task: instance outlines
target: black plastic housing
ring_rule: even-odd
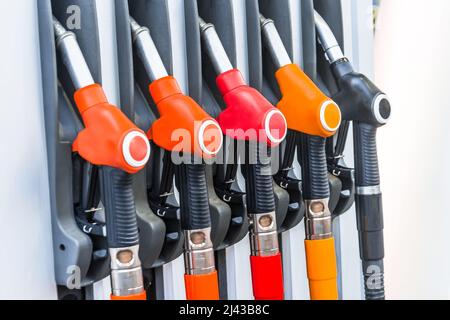
[[[377,97],[384,93],[379,89],[365,76],[359,73],[354,72],[350,63],[347,59],[342,59],[330,65],[339,90],[333,97],[341,108],[343,119],[351,121],[361,122],[379,127],[385,123],[380,123],[374,115],[374,104]],[[391,107],[388,99],[383,99],[379,110],[381,118],[388,120],[391,114]]]

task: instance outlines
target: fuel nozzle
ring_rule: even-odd
[[[150,157],[150,148],[148,140],[144,133],[135,126],[117,107],[110,105],[101,86],[95,83],[88,66],[79,46],[74,33],[67,31],[55,17],[53,21],[57,47],[61,53],[62,59],[76,90],[74,99],[82,117],[86,128],[79,135],[74,143],[74,150],[91,163],[97,165],[104,165],[119,168],[129,173],[135,173],[144,167]]]
[[[332,217],[329,208],[329,201],[330,195],[325,152],[325,139],[335,134],[341,124],[341,115],[340,110],[336,103],[325,95],[303,71],[291,61],[273,21],[260,15],[260,21],[264,42],[277,68],[275,76],[283,96],[277,107],[287,116],[288,125],[291,130],[302,133],[298,138],[301,144],[302,191],[306,209],[305,218],[306,239],[305,244],[306,256],[311,300],[338,299],[336,260],[332,227]],[[284,156],[293,156],[288,154]]]
[[[148,28],[140,26],[133,18],[130,18],[130,22],[133,40],[135,44],[138,56],[143,64],[147,74],[151,81],[149,88],[152,97],[159,111],[161,117],[153,124],[147,135],[159,146],[168,151],[181,152],[183,151],[197,155],[203,158],[213,158],[221,149],[223,141],[223,136],[219,125],[216,120],[211,117],[190,97],[183,94],[175,78],[168,75],[166,69],[154,43]],[[179,130],[187,130],[190,135],[188,140],[192,142],[189,146],[179,143],[178,139],[173,139],[172,135],[182,131]]]
[[[341,113],[338,105],[324,94],[314,83],[297,65],[292,63],[273,21],[260,15],[261,28],[265,45],[268,49],[277,69],[275,76],[279,85],[282,94],[282,98],[278,105],[278,107],[286,117],[289,129],[299,132],[315,136],[320,136],[326,138],[335,134],[341,123]]]
[[[94,82],[88,66],[78,44],[74,33],[66,31],[55,17],[53,21],[57,47],[61,51],[62,59],[76,90],[74,97],[75,103],[81,115],[85,128],[78,135],[73,145],[73,150],[89,163],[100,167],[99,175],[101,199],[104,207],[107,232],[106,236],[111,262],[111,286],[112,290],[111,299],[116,300],[146,300],[146,295],[143,284],[143,278],[141,264],[138,253],[139,249],[139,239],[137,221],[133,192],[133,182],[131,174],[135,173],[144,168],[150,156],[150,144],[145,134],[124,115],[119,108],[111,105],[108,101],[102,87]]]
[[[141,26],[132,17],[130,21],[132,34],[138,55],[143,64],[151,83],[149,87],[150,93],[160,114],[160,118],[154,122],[148,134],[155,144],[169,152],[185,152],[205,158],[214,157],[222,147],[223,135],[218,123],[211,117],[191,98],[182,92],[175,78],[168,75],[162,60],[152,39],[149,29]],[[181,226],[184,231],[185,238],[184,247],[186,296],[188,300],[215,300],[219,299],[217,271],[215,267],[214,250],[211,238],[211,224],[205,168],[203,164],[189,164],[176,165],[175,178],[179,193],[181,218]],[[178,149],[180,145],[179,140],[174,138],[178,132],[190,135],[182,138],[192,142],[189,146],[180,146],[184,149]]]
[[[205,50],[211,60],[217,75],[216,83],[226,105],[226,109],[219,115],[218,121],[225,135],[236,140],[245,141],[246,147],[245,175],[247,208],[249,219],[251,223],[250,232],[252,281],[255,298],[259,300],[272,299],[283,299],[284,294],[283,289],[282,266],[277,233],[273,184],[270,163],[262,163],[260,154],[261,143],[273,147],[279,144],[285,139],[287,132],[286,120],[283,114],[266,100],[257,90],[248,86],[239,70],[234,69],[213,25],[205,22],[200,18],[199,23]],[[253,159],[254,163],[250,163],[250,159]]]
[[[331,70],[339,88],[339,92],[333,97],[335,101],[341,105],[344,120],[361,122],[370,124],[376,127],[384,126],[389,120],[391,116],[391,106],[388,97],[371,81],[366,76],[359,73],[355,72],[351,64],[342,51],[331,29],[325,20],[315,11],[314,15],[316,28],[319,42],[331,66]]]
[[[377,129],[389,121],[391,114],[391,105],[386,95],[365,76],[354,71],[348,59],[343,55],[338,43],[331,29],[323,18],[315,11],[315,21],[319,42],[325,52],[338,88],[334,98],[341,106],[344,120],[353,121],[353,130],[355,169],[355,179],[356,193],[355,197],[361,258],[363,267],[365,292],[367,300],[379,300],[384,299],[384,265],[383,212],[376,138]]]
[[[285,116],[265,99],[257,90],[248,86],[239,70],[234,69],[221,42],[213,24],[207,23],[200,18],[199,23],[205,49],[207,54],[211,60],[218,76],[216,82],[219,90],[222,95],[227,106],[226,110],[222,112],[218,118],[218,121],[225,135],[237,140],[255,140],[269,144],[271,146],[275,146],[281,143],[285,139],[287,132],[287,125]]]

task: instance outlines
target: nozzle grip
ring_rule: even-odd
[[[181,222],[183,230],[198,230],[208,228],[211,226],[208,191],[207,187],[205,165],[203,164],[182,164],[177,167],[177,175],[176,173],[177,186],[179,190],[180,200]]]
[[[262,163],[258,148],[258,146],[254,145],[250,146],[247,144],[246,160],[244,166],[246,189],[247,211],[251,214],[255,214],[266,213],[275,211],[275,205],[273,183],[273,178],[272,178],[270,161]],[[267,152],[270,153],[270,148]]]
[[[104,207],[106,219],[107,235],[108,247],[113,248],[124,248],[134,246],[139,243],[139,238],[136,214],[132,185],[133,184],[132,175],[118,169],[110,167],[100,167],[100,175],[101,197]]]
[[[219,300],[219,293],[218,276],[216,271],[209,274],[197,275],[189,275],[185,274],[184,279],[185,279],[186,299],[189,300]]]
[[[317,136],[301,135],[301,147],[300,158],[302,173],[302,177],[303,181],[302,185],[304,199],[309,200],[329,199],[330,195],[325,146],[326,146],[326,139]]]
[[[283,277],[281,255],[279,252],[277,255],[271,256],[250,256],[253,291],[255,300],[283,300],[284,298]]]
[[[377,149],[376,138],[377,128],[368,124],[357,122],[353,123],[355,151],[355,172],[356,186],[361,187],[380,186],[380,179]]]
[[[337,269],[335,249],[334,239],[331,238],[323,240],[305,240],[305,245],[308,279],[309,279],[310,295],[311,300],[338,300]]]

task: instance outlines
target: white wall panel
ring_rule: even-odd
[[[0,51],[0,95],[2,102],[0,109],[0,117],[2,121],[0,128],[1,163],[0,168],[0,224],[2,228],[0,235],[0,244],[2,242],[0,270],[0,299],[56,299],[53,263],[53,248],[51,232],[49,186],[44,121],[37,11],[36,1],[30,0],[21,1],[0,1],[0,38],[3,45]]]
[[[450,116],[450,94],[448,76],[450,72],[449,54],[450,48],[450,22],[448,18],[450,2],[445,0],[424,1],[414,0],[383,0],[380,8],[376,40],[375,61],[376,81],[392,99],[393,115],[391,122],[379,132],[379,145],[385,213],[386,273],[387,299],[450,299],[450,252],[449,248],[450,204],[449,200],[450,158],[448,120]]]

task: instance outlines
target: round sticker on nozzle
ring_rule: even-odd
[[[322,105],[320,111],[320,120],[323,127],[326,131],[330,132],[334,132],[338,130],[341,124],[342,117],[340,109],[335,102],[331,100],[326,100]]]
[[[218,123],[214,120],[207,120],[202,123],[199,129],[198,138],[200,147],[202,152],[210,156],[214,156],[218,154],[222,147],[223,143],[223,136],[222,131]]]
[[[138,168],[144,166],[148,162],[150,155],[150,145],[148,139],[144,133],[137,131],[130,131],[125,137],[123,141],[122,148],[123,155],[125,160],[127,164],[134,168]]]
[[[282,142],[286,138],[287,132],[287,121],[285,117],[281,111],[274,109],[269,112],[266,116],[265,121],[265,132],[267,136],[271,143],[278,144]]]

